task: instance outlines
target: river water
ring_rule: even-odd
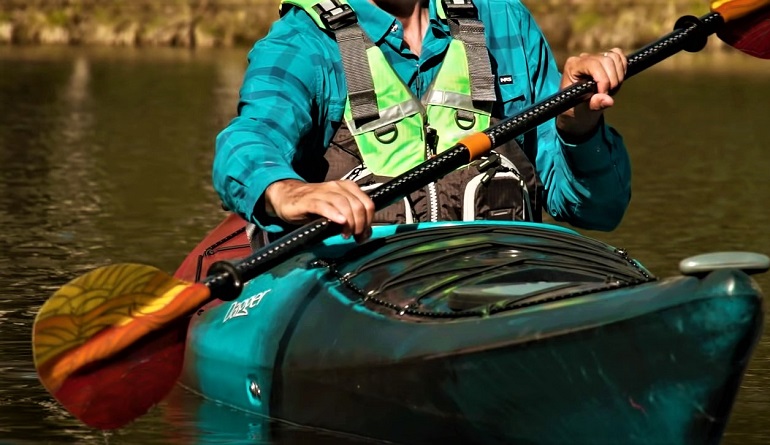
[[[216,50],[0,47],[0,443],[188,444],[193,443],[343,443],[342,438],[254,419],[241,419],[233,412],[228,426],[201,423],[200,411],[222,409],[203,404],[197,397],[177,389],[161,406],[128,427],[108,435],[83,427],[59,407],[38,382],[31,358],[31,328],[37,308],[61,285],[93,268],[115,262],[147,263],[172,272],[190,249],[224,216],[209,181],[214,136],[233,115],[245,60],[245,49]],[[607,117],[624,134],[633,162],[633,201],[621,226],[614,233],[586,233],[627,250],[660,276],[676,273],[678,261],[693,254],[719,250],[750,250],[770,254],[770,233],[763,230],[770,216],[770,161],[766,152],[770,138],[770,63],[735,54],[682,54],[628,81],[617,98],[618,105]],[[724,443],[748,445],[770,443],[770,340],[765,337],[756,351],[733,412]],[[770,290],[770,273],[756,278],[762,287]]]

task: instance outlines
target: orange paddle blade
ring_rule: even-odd
[[[763,8],[770,6],[770,0],[715,0],[711,2],[711,11],[719,13],[726,23],[746,16]]]
[[[770,59],[770,0],[720,0],[712,3],[712,9],[724,17],[725,23],[717,33],[718,37],[727,44],[751,56],[764,59]]]
[[[71,281],[54,294],[40,309],[33,327],[33,354],[37,371],[43,385],[73,414],[89,425],[104,428],[115,427],[113,419],[126,417],[120,413],[95,413],[92,407],[119,402],[118,408],[123,410],[126,400],[105,401],[98,398],[104,396],[92,389],[110,387],[114,399],[116,388],[137,393],[146,389],[135,385],[140,381],[154,387],[170,389],[181,368],[185,322],[184,317],[200,307],[211,296],[208,287],[179,280],[153,267],[133,264],[120,264],[100,268]],[[162,383],[147,383],[147,379],[160,377],[141,374],[149,369],[158,369],[159,363],[148,363],[148,356],[155,355],[169,357],[170,352],[179,363],[166,363],[159,365],[177,374],[163,377]],[[144,401],[147,410],[165,394],[153,394],[153,401]],[[147,341],[151,337],[171,338],[171,342]],[[147,350],[146,354],[138,354],[138,350]],[[95,421],[92,415],[98,415],[99,419]]]

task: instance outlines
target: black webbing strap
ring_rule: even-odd
[[[485,28],[483,24],[478,18],[478,12],[471,0],[442,0],[443,5],[450,28],[450,35],[463,43],[466,51],[467,62],[469,69],[471,88],[471,96],[473,101],[487,101],[492,102],[496,101],[495,86],[495,78],[492,72],[485,36]]]
[[[334,35],[339,47],[348,90],[352,117],[357,126],[379,118],[376,95],[370,67],[366,51],[373,44],[360,27],[354,12],[347,4],[340,3],[336,0],[324,0],[313,7],[320,16],[323,23]]]

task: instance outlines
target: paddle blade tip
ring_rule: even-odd
[[[712,0],[710,3],[710,8],[712,12],[719,13],[725,22],[729,22],[751,15],[760,11],[764,8],[770,6],[770,0]]]
[[[97,269],[68,282],[43,304],[34,322],[32,343],[35,366],[42,384],[69,411],[88,425],[100,428],[117,428],[143,414],[163,397],[174,383],[181,369],[187,316],[206,301],[211,294],[204,284],[181,281],[154,267],[136,264],[116,264]],[[171,328],[173,342],[159,341]],[[154,363],[156,356],[162,361]]]
[[[711,11],[720,14],[725,23],[717,33],[718,37],[727,44],[751,56],[763,59],[770,59],[770,0],[713,0],[711,4]]]
[[[71,414],[89,427],[104,430],[111,430],[124,427],[145,414],[164,399],[173,388],[182,370],[186,332],[186,320],[182,320],[163,330],[152,333],[122,352],[120,355],[101,362],[92,364],[69,375],[52,395]]]

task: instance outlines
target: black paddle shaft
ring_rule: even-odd
[[[243,284],[306,248],[341,232],[341,226],[325,218],[320,218],[293,231],[255,252],[250,256],[236,263],[222,261],[214,263],[208,271],[204,283],[210,287],[212,297],[227,300],[233,300],[240,294]],[[674,31],[629,56],[626,79],[683,50],[696,53],[705,47],[708,37],[719,29],[725,21],[716,13],[710,13],[702,17],[684,16],[677,21]],[[493,148],[509,141],[583,102],[587,97],[597,92],[597,83],[591,79],[575,84],[525,109],[522,113],[498,123],[482,132],[490,139]],[[439,155],[428,160],[371,191],[370,196],[378,211],[404,197],[470,162],[470,150],[462,144],[458,144]]]

